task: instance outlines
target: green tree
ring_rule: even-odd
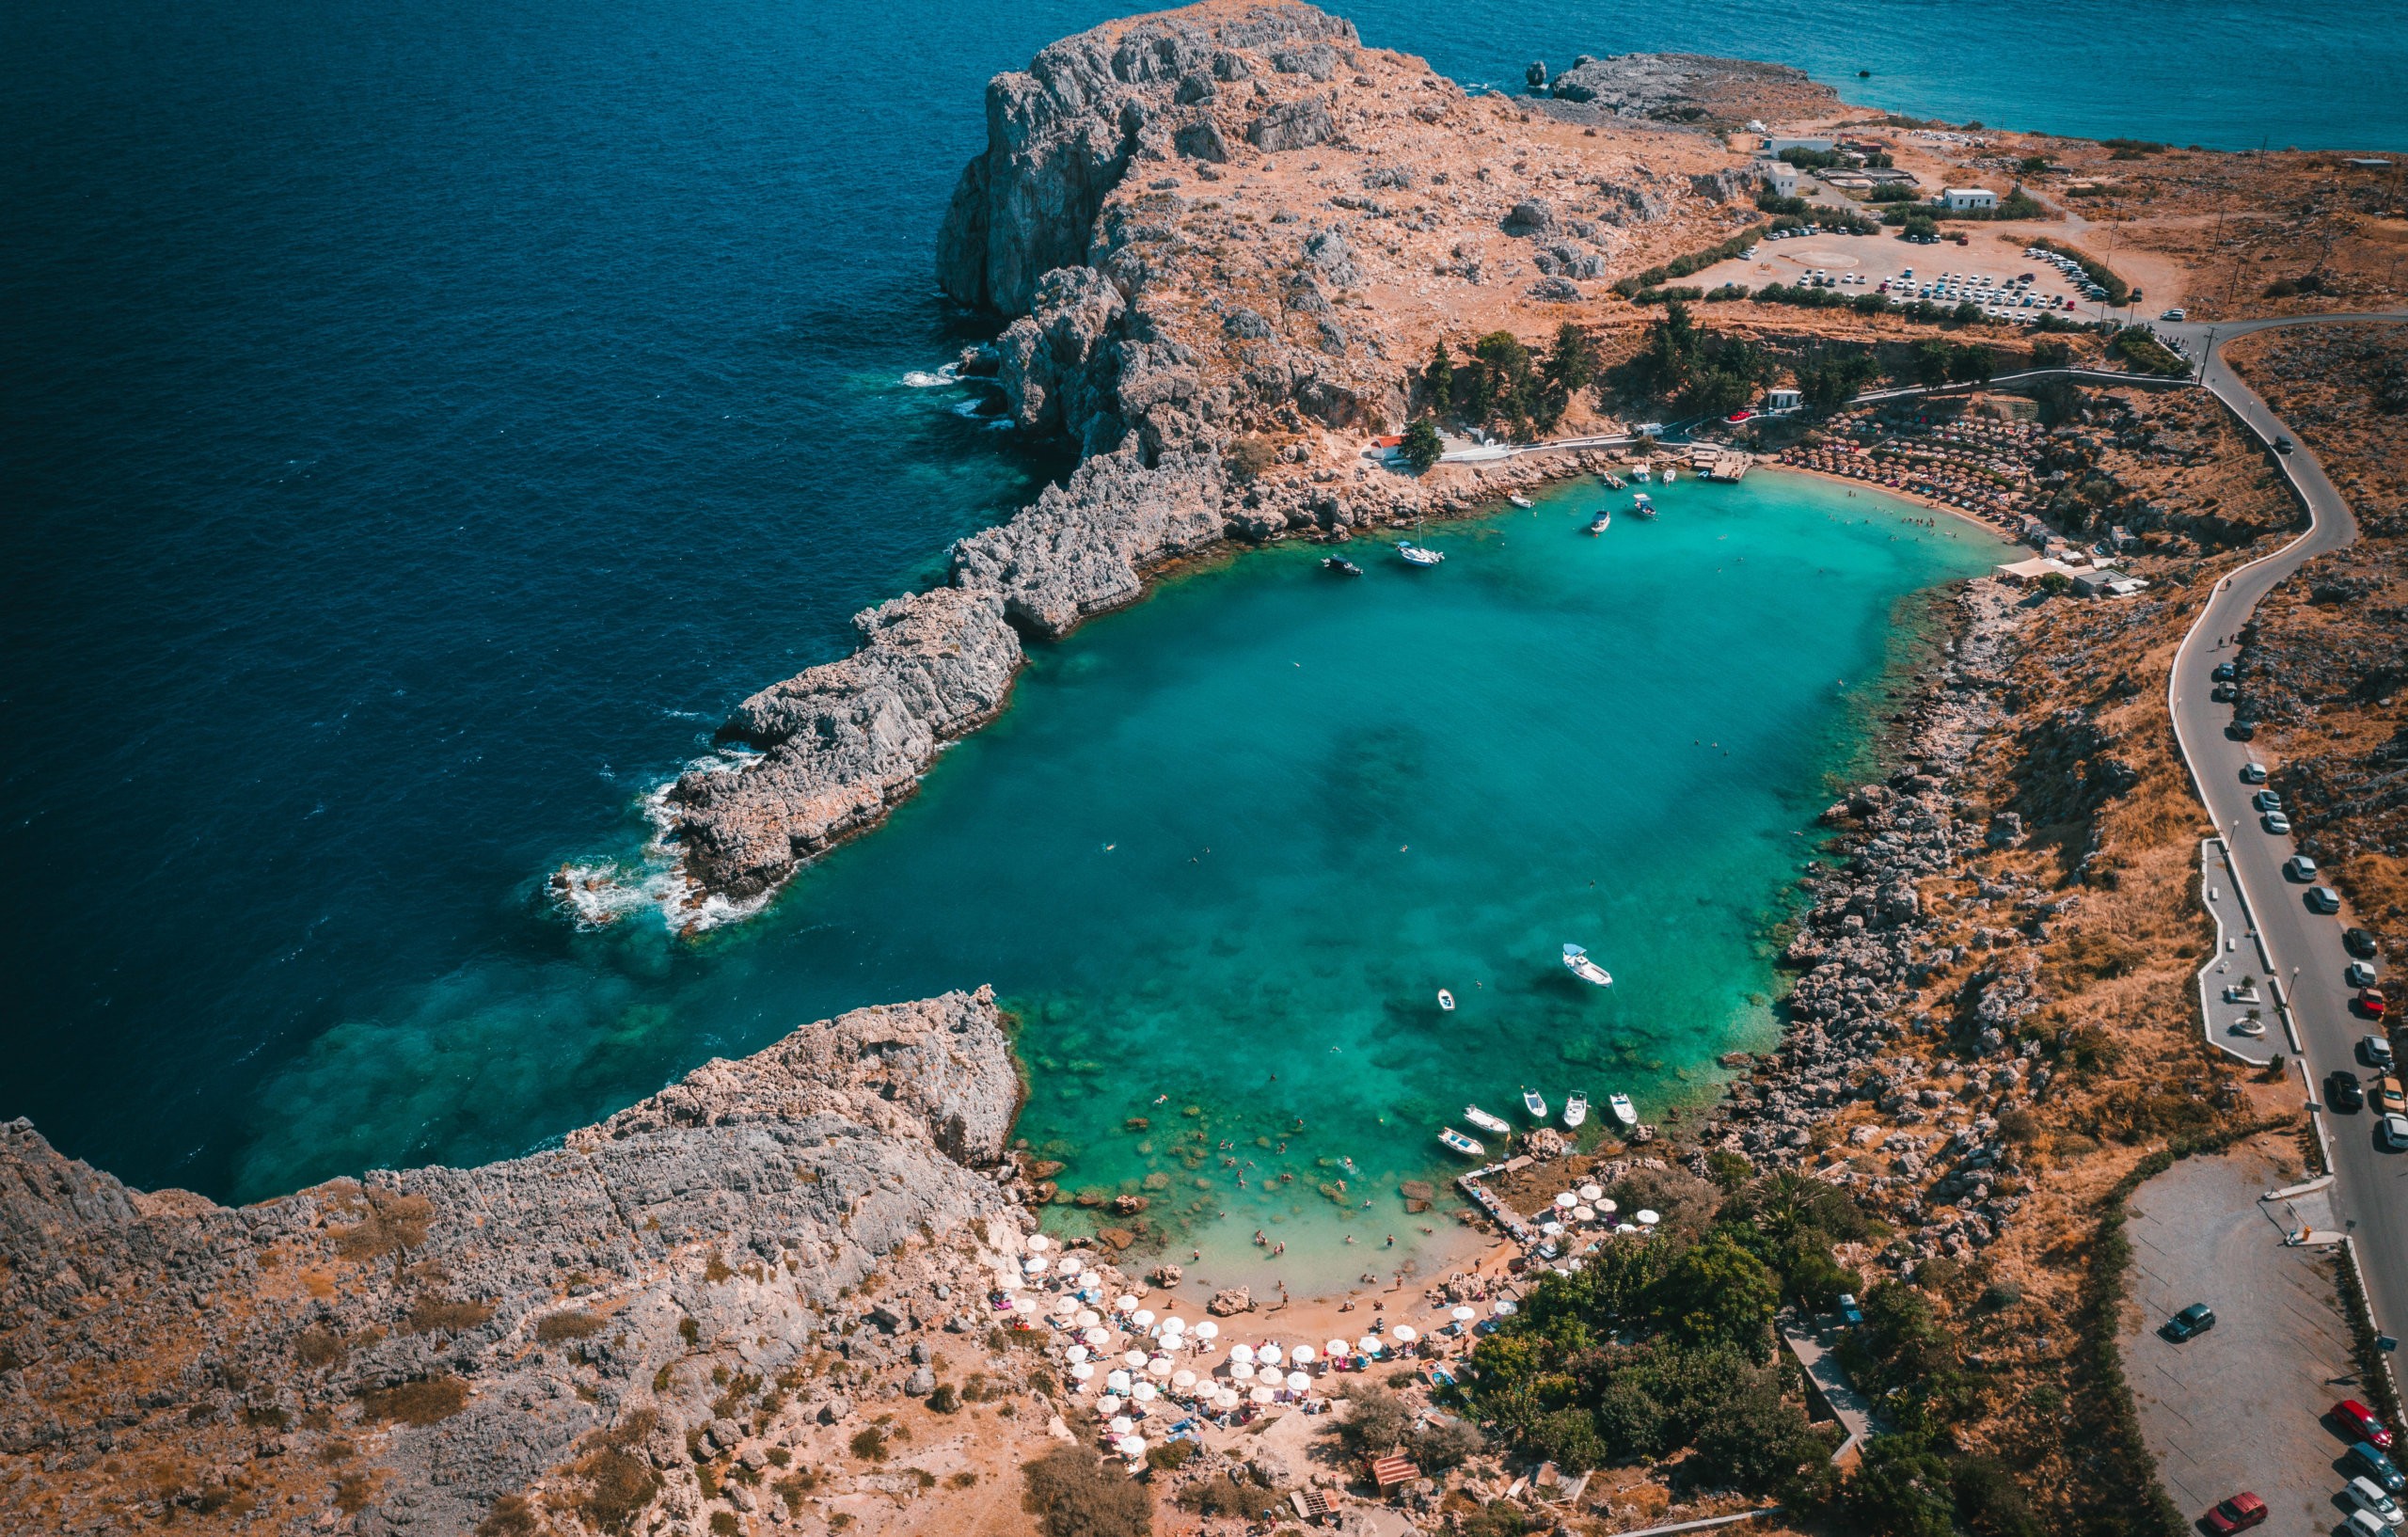
[[[1934,387],[1945,384],[1948,380],[1951,361],[1950,350],[1945,342],[1933,339],[1920,343],[1915,350],[1913,363],[1917,381],[1924,386]]]
[[[1408,464],[1418,472],[1425,471],[1438,462],[1445,450],[1437,430],[1427,416],[1415,419],[1402,435],[1402,452]]]
[[[2068,366],[2072,355],[2070,345],[2061,341],[2051,339],[2044,339],[2035,342],[2031,354],[2033,366],[2038,369],[2057,369]]]
[[[1938,224],[1927,213],[1919,213],[1909,214],[1904,219],[1901,234],[1909,241],[1930,242],[1938,239]]]
[[[1957,1460],[1951,1472],[1951,1492],[1959,1527],[1977,1537],[2041,1537],[2046,1528],[2033,1510],[2028,1497],[2001,1463],[1986,1456],[1969,1456]]]
[[[1151,1531],[1152,1497],[1144,1485],[1105,1467],[1098,1451],[1084,1445],[1065,1445],[1024,1466],[1023,1508],[1036,1517],[1046,1537],[1144,1537]]]
[[[1576,325],[1568,322],[1560,325],[1543,367],[1548,387],[1568,396],[1576,395],[1592,382],[1595,374],[1595,356],[1588,337]]]
[[[1988,384],[1994,372],[1994,357],[1988,348],[1977,345],[1956,348],[1949,358],[1949,374],[1952,381]]]
[[[1673,1261],[1649,1298],[1655,1314],[1675,1337],[1694,1344],[1728,1342],[1759,1362],[1769,1357],[1772,1319],[1780,1302],[1780,1283],[1763,1262],[1737,1243],[1726,1229],[1717,1228]]]
[[[1570,1407],[1545,1414],[1531,1422],[1519,1437],[1521,1450],[1532,1459],[1555,1462],[1560,1467],[1576,1473],[1602,1466],[1610,1455],[1589,1409]]]
[[[1948,1466],[1912,1435],[1877,1435],[1866,1443],[1860,1466],[1842,1489],[1843,1509],[1874,1537],[1952,1537],[1954,1527]]]
[[[1442,413],[1453,407],[1456,375],[1449,346],[1445,339],[1441,337],[1434,341],[1431,359],[1423,371],[1423,385],[1431,408]]]
[[[1698,1427],[1691,1441],[1696,1453],[1690,1465],[1708,1470],[1716,1482],[1748,1494],[1766,1495],[1783,1488],[1808,1462],[1829,1457],[1830,1447],[1811,1426],[1802,1411],[1784,1397],[1773,1372],[1749,1373]]]
[[[1347,1415],[1338,1427],[1338,1435],[1348,1451],[1357,1458],[1387,1455],[1401,1443],[1412,1418],[1403,1402],[1383,1387],[1362,1387],[1349,1394]]]

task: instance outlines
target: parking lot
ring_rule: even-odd
[[[2023,255],[2029,233],[2023,225],[1969,224],[1956,226],[1969,235],[1969,244],[1910,245],[1887,229],[1876,235],[1815,234],[1761,242],[1751,259],[1735,258],[1698,272],[1682,281],[1710,290],[1730,282],[1755,289],[1774,283],[1796,285],[1817,272],[1828,273],[1842,293],[1877,293],[1886,280],[1893,300],[1910,303],[1922,289],[1944,275],[1955,282],[1956,292],[1941,302],[1952,303],[1983,291],[1979,279],[1990,278],[1990,292],[2029,274],[2031,293],[2074,301],[2076,309],[2055,310],[2068,318],[2089,320],[2104,312],[2099,306],[2087,302],[2054,263]]]
[[[2259,1196],[2296,1180],[2297,1156],[2284,1138],[2256,1139],[2221,1156],[2188,1158],[2144,1186],[2133,1199],[2127,1229],[2135,1256],[2121,1344],[2144,1429],[2170,1497],[2194,1520],[2236,1491],[2250,1490],[2266,1501],[2271,1514],[2261,1531],[2285,1537],[2333,1531],[2347,1513],[2336,1497],[2346,1481],[2337,1463],[2348,1443],[2321,1418],[2335,1401],[2356,1396],[2347,1324],[2338,1307],[2331,1250],[2283,1247],[2287,1227],[2335,1227],[2319,1195],[2294,1202],[2260,1203]],[[2202,1301],[2217,1312],[2217,1326],[2179,1345],[2155,1332],[2173,1312]]]

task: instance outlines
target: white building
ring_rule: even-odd
[[[1802,404],[1802,395],[1800,390],[1794,388],[1773,388],[1766,391],[1764,409],[1768,414],[1787,414],[1800,410]]]
[[[1998,196],[1988,188],[1943,188],[1942,200],[1945,209],[1954,212],[1979,210],[1995,210],[1998,206]]]
[[[1778,136],[1768,138],[1764,145],[1764,152],[1776,157],[1784,151],[1794,149],[1818,153],[1830,153],[1835,149],[1835,140],[1830,137],[1796,137]]]

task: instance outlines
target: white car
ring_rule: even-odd
[[[2318,874],[2318,867],[2315,861],[2307,856],[2295,854],[2287,861],[2283,867],[2286,876],[2293,881],[2304,882],[2313,881]]]
[[[2384,1148],[2392,1151],[2408,1150],[2408,1116],[2394,1113],[2384,1116],[2379,1122],[2379,1133]]]
[[[2305,895],[2305,902],[2310,911],[2328,915],[2339,912],[2341,905],[2341,899],[2337,892],[2329,886],[2318,885],[2310,888]]]
[[[2262,825],[2266,832],[2273,834],[2287,834],[2292,830],[2286,815],[2279,811],[2268,811],[2262,814]]]
[[[2252,761],[2244,765],[2239,775],[2243,783],[2261,784],[2267,783],[2270,773],[2263,764]]]
[[[2382,1518],[2368,1511],[2361,1509],[2352,1511],[2345,1522],[2336,1529],[2346,1537],[2390,1537],[2391,1529]]]
[[[2359,1512],[2375,1515],[2386,1526],[2400,1526],[2405,1518],[2400,1506],[2382,1487],[2366,1476],[2353,1477],[2344,1493]]]
[[[2350,987],[2362,989],[2374,986],[2378,975],[2376,968],[2367,961],[2352,961],[2345,970],[2345,980]]]

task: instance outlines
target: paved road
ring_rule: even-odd
[[[2290,839],[2263,832],[2239,773],[2258,753],[2227,734],[2232,709],[2210,699],[2212,667],[2238,655],[2234,638],[2266,593],[2309,557],[2343,547],[2357,538],[2355,519],[2311,449],[2223,363],[2212,348],[2237,335],[2278,325],[2361,321],[2408,321],[2408,313],[2397,312],[2203,325],[2160,325],[2160,333],[2183,338],[2194,358],[2206,358],[2200,380],[2265,441],[2289,436],[2297,446],[2276,459],[2312,515],[2309,528],[2290,544],[2225,578],[2178,650],[2169,682],[2169,705],[2177,734],[2205,805],[2231,843],[2234,870],[2290,1004],[2307,1065],[2319,1085],[2332,1069],[2355,1066],[2353,1044],[2369,1028],[2353,1014],[2340,937],[2352,915],[2320,916],[2305,908],[2303,886],[2287,879],[2281,867],[2295,850]],[[2371,1117],[2363,1112],[2330,1118],[2337,1180],[2334,1206],[2354,1235],[2379,1326],[2395,1333],[2408,1329],[2408,1156],[2381,1151],[2373,1139]]]

